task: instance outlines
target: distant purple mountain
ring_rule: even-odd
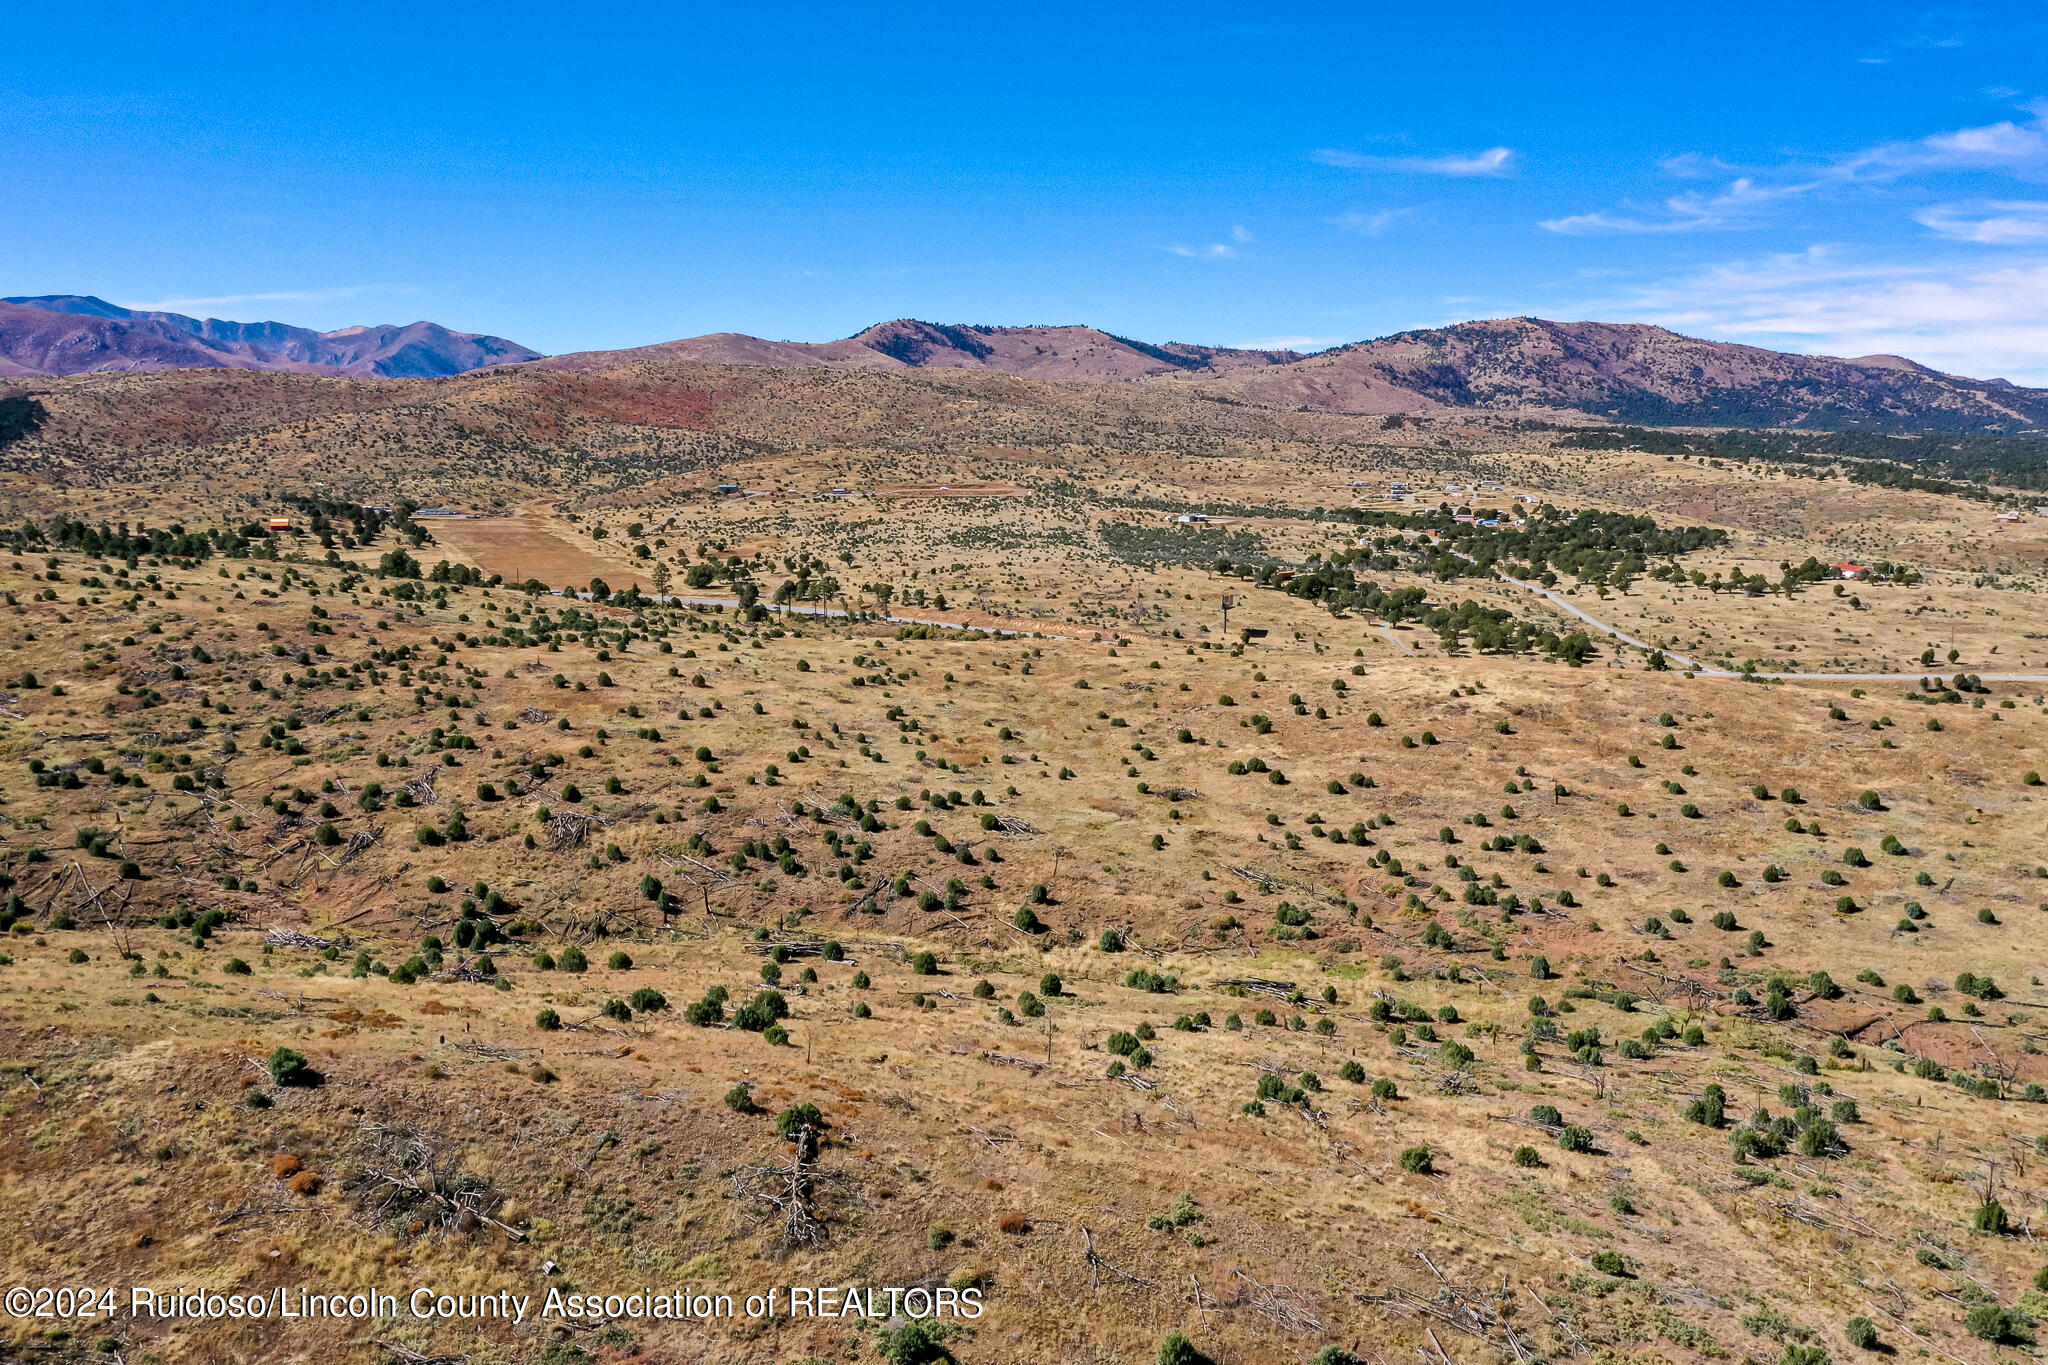
[[[242,368],[353,376],[430,377],[453,375],[487,366],[539,358],[539,353],[499,337],[456,332],[432,322],[352,327],[324,333],[275,321],[240,322],[124,308],[93,296],[37,296],[0,299],[0,375],[60,375],[94,371],[137,371],[179,368]]]

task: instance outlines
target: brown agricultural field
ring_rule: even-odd
[[[345,1319],[6,1318],[4,1350],[38,1360],[1146,1361],[1176,1334],[1215,1362],[1670,1362],[1907,1356],[1984,1365],[2024,1353],[2048,1302],[2039,1232],[2048,1157],[2048,786],[2039,517],[1993,529],[1983,500],[1550,445],[1492,419],[1384,424],[1103,385],[649,365],[573,379],[495,373],[331,396],[290,376],[208,378],[271,419],[193,400],[168,436],[136,413],[176,375],[44,381],[50,424],[2,452],[10,531],[0,554],[0,791],[8,882],[0,982],[0,1183],[17,1231],[0,1255],[6,1285],[395,1293],[397,1311]],[[1421,491],[1401,508],[1551,506],[1591,543],[1620,511],[1725,536],[1620,574],[1560,572],[1549,599],[1334,515],[1400,480]],[[983,1304],[980,1316],[539,1317],[547,1294],[784,1295],[791,1286],[917,1288]],[[476,521],[312,522],[312,497],[503,511]],[[524,1321],[416,1319],[413,1289],[529,1297]],[[654,585],[657,564],[690,604],[529,594],[515,583]],[[1337,558],[1385,591],[1376,606],[1301,591]],[[1898,565],[1889,581],[1782,578],[1807,558]],[[830,489],[945,485],[1022,496],[831,498]],[[239,534],[270,514],[298,518],[292,534]],[[1466,621],[1449,635],[1399,590]],[[1518,652],[1472,631],[1526,626]]]
[[[432,523],[435,541],[458,553],[462,561],[517,584],[533,578],[548,584],[584,587],[597,577],[619,591],[636,584],[644,591],[652,591],[652,579],[623,561],[599,555],[573,542],[542,518],[530,516],[509,516],[474,519],[451,519]]]

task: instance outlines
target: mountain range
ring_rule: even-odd
[[[722,365],[883,370],[943,368],[991,371],[1035,379],[1197,382],[1236,401],[1351,414],[1421,414],[1463,411],[1582,413],[1624,422],[1669,425],[2032,432],[2048,428],[2048,391],[1953,376],[1893,355],[1837,359],[1692,338],[1655,326],[1515,317],[1406,332],[1314,353],[1144,343],[1082,326],[997,327],[942,325],[905,319],[879,324],[844,340],[819,344],[769,341],[741,334],[715,334],[626,350],[574,353],[533,362],[537,367],[590,373],[661,361]]]
[[[502,338],[453,331],[433,322],[350,327],[325,333],[278,322],[247,323],[195,318],[172,312],[130,310],[91,296],[41,296],[0,299],[0,376],[52,376],[85,372],[209,368],[278,370],[331,375],[421,378],[452,375],[491,365],[535,359],[539,353]]]
[[[1497,318],[1406,332],[1314,353],[1143,342],[1080,325],[999,327],[894,319],[838,341],[805,344],[724,332],[632,348],[546,356],[500,337],[456,332],[429,321],[318,332],[277,322],[242,323],[123,308],[87,295],[0,299],[0,378],[188,368],[264,369],[326,375],[434,378],[502,365],[586,374],[675,364],[877,371],[944,369],[991,372],[1043,381],[1188,382],[1225,401],[1338,413],[1422,415],[1463,411],[1590,416],[1641,424],[2037,434],[2048,429],[2048,391],[1951,375],[1894,355],[1839,359],[1691,338],[1654,325]]]

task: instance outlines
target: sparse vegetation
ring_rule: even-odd
[[[1444,1288],[1386,1259],[1427,1218],[1452,1285],[1480,1284],[1455,1249],[1480,1247],[1556,1312],[1515,1299],[1517,1339],[1533,1360],[1680,1352],[1811,1365],[1855,1300],[1813,1304],[1806,1283],[1843,1283],[1837,1235],[1854,1242],[1859,1276],[1944,1289],[1842,1327],[1836,1352],[2028,1338],[2033,1108],[2043,723],[2034,670],[2038,569],[1975,566],[2018,537],[1966,539],[1975,498],[1838,477],[1786,458],[1831,435],[1765,436],[1739,469],[1732,438],[1653,432],[1610,448],[1494,415],[1375,420],[1219,402],[1197,375],[1071,394],[971,373],[722,372],[658,363],[624,374],[538,370],[337,388],[294,374],[116,375],[35,383],[48,419],[4,449],[20,509],[0,562],[12,618],[5,900],[5,1161],[27,1206],[65,1208],[80,1170],[140,1176],[138,1204],[68,1252],[85,1279],[125,1280],[198,1237],[227,1277],[266,1283],[289,1220],[320,1209],[320,1264],[362,1270],[432,1253],[467,1285],[528,1290],[496,1257],[513,1234],[585,1291],[626,1285],[607,1265],[740,1295],[804,1274],[866,1284],[870,1266],[989,1295],[981,1322],[789,1328],[785,1356],[1253,1358],[1280,1348],[1326,1365],[1406,1354],[1418,1322],[1329,1286]],[[434,1141],[402,1208],[363,1204],[366,1129],[400,1108]],[[1928,551],[1849,581],[1835,571],[1907,496]],[[656,1356],[717,1348],[622,1322],[538,1350]],[[1125,1293],[1173,1312],[1097,1313],[1051,1334],[1043,1305]],[[428,1356],[525,1349],[485,1329],[403,1339]],[[1579,627],[1522,583],[1548,588],[1655,648]],[[1000,497],[877,494],[970,475]],[[181,1350],[224,1357],[250,1348],[198,1326]],[[1685,1267],[1760,1266],[1695,1294]],[[1887,681],[1800,679],[1790,670],[1912,674]],[[1396,503],[1378,490],[1396,478],[1444,491]],[[658,570],[705,605],[656,602]],[[1966,1152],[2001,1153],[1990,1193]],[[1239,525],[1175,523],[1194,504]],[[504,516],[427,517],[441,502]]]

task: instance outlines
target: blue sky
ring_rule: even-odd
[[[1832,354],[1896,351],[1960,372],[2048,384],[2048,9],[2011,5],[1643,5],[897,5],[611,6],[593,18],[561,6],[421,7],[403,17],[248,6],[41,6],[10,18],[0,76],[0,293],[90,292],[128,304],[327,327],[423,317],[556,351],[632,345],[722,329],[820,341],[893,316],[989,323],[1085,322],[1144,339],[1319,346],[1470,317],[1508,314],[1655,321],[1701,335]]]

